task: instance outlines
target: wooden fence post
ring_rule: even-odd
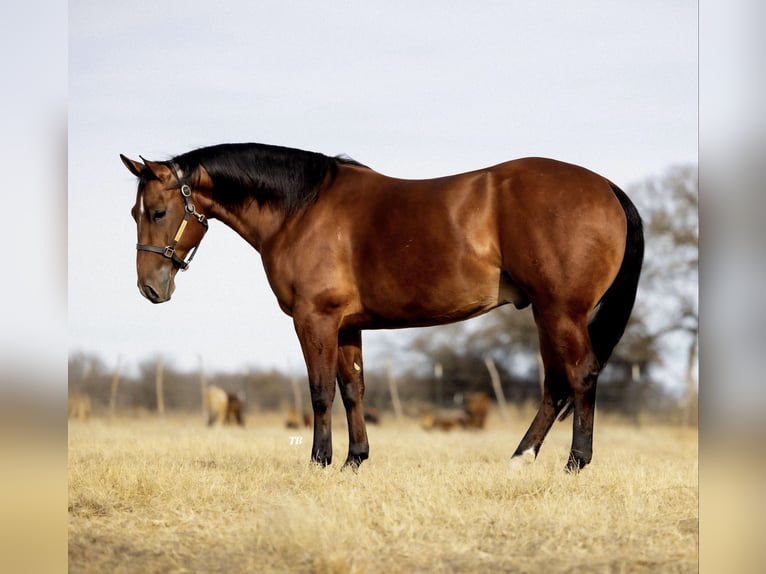
[[[494,392],[497,400],[500,413],[502,419],[507,421],[509,418],[507,410],[507,405],[502,388],[498,371],[492,358],[488,356],[483,360],[489,372]]]
[[[156,368],[155,381],[157,404],[157,411],[158,415],[163,416],[165,411],[164,400],[163,380],[164,374],[164,366],[162,358],[158,356]]]
[[[208,420],[207,403],[206,399],[207,391],[207,385],[206,374],[204,368],[203,358],[201,354],[199,356],[200,374],[199,378],[201,395],[201,408],[203,420],[203,423],[206,424]]]
[[[400,420],[403,419],[403,411],[398,392],[397,383],[395,377],[393,376],[393,372],[391,360],[389,358],[387,365],[387,381],[396,418]]]
[[[436,397],[435,397],[437,409],[443,409],[443,367],[441,363],[437,361],[434,365],[434,375],[436,383]]]
[[[117,363],[114,370],[111,383],[111,387],[109,407],[110,417],[114,418],[116,409],[117,394],[119,383],[119,374],[121,359],[118,355]]]

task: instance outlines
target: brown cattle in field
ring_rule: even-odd
[[[310,413],[304,410],[300,418],[295,408],[291,408],[288,413],[288,417],[285,423],[286,428],[295,429],[300,428],[302,422],[303,427],[310,427],[312,423]]]
[[[363,413],[364,418],[365,422],[373,424],[379,424],[380,417],[378,411],[373,407],[365,407]]]
[[[421,427],[427,430],[437,429],[447,431],[457,427],[469,429],[483,429],[490,404],[489,396],[485,393],[481,392],[465,393],[463,400],[463,410],[441,410],[434,414],[430,412],[424,415],[421,421]]]
[[[215,386],[212,386],[207,389],[206,396],[206,410],[208,414],[208,425],[211,426],[217,422],[223,424],[233,424],[235,421],[239,426],[244,426],[243,411],[243,401],[235,394],[229,393]]]
[[[235,422],[240,426],[244,426],[243,412],[244,408],[244,404],[238,394],[228,393],[227,398],[228,398],[225,422],[228,424]]]
[[[425,414],[421,421],[421,426],[426,430],[438,429],[439,430],[448,431],[456,427],[465,428],[467,418],[465,412],[461,410],[440,410],[437,414],[429,413]]]
[[[465,426],[469,428],[483,429],[490,404],[490,400],[488,394],[483,392],[475,392],[464,394],[464,409],[466,416]]]

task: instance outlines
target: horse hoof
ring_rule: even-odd
[[[315,465],[323,468],[328,466],[330,465],[332,461],[331,457],[312,457],[311,462],[311,463]]]
[[[341,471],[350,470],[356,472],[359,468],[361,464],[361,461],[349,460],[347,460],[341,468]]]
[[[510,461],[509,466],[511,473],[516,473],[522,468],[527,466],[533,463],[536,457],[534,450],[534,448],[530,448],[519,454],[513,456]]]
[[[564,469],[566,473],[571,474],[577,474],[588,464],[589,460],[584,459],[579,456],[572,454],[571,453],[569,459]]]

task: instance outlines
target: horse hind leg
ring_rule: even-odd
[[[549,320],[543,320],[553,348],[558,356],[569,388],[568,393],[572,400],[573,420],[573,437],[569,458],[565,469],[569,472],[578,472],[591,461],[597,378],[600,370],[598,362],[592,349],[588,331],[587,316],[573,316],[562,313]],[[565,400],[561,408],[567,404]]]
[[[538,329],[539,345],[544,367],[544,382],[541,403],[536,415],[513,455],[511,459],[511,466],[512,470],[532,461],[536,458],[543,442],[558,415],[570,402],[572,396],[570,386],[568,382],[565,367],[545,327],[541,322],[536,310],[533,310]]]
[[[342,332],[339,336],[338,375],[338,383],[346,413],[349,436],[349,452],[343,467],[358,468],[369,456],[369,447],[363,410],[364,383],[361,344],[361,332],[356,331],[352,332]]]
[[[596,388],[599,371],[599,366],[594,354],[591,350],[584,360],[578,365],[570,366],[570,379],[574,393],[573,406],[573,434],[572,445],[566,468],[567,472],[577,472],[590,463],[592,456],[592,447],[596,394]]]

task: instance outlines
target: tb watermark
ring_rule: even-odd
[[[303,437],[301,436],[291,436],[290,435],[289,440],[290,445],[302,445],[303,443]]]

